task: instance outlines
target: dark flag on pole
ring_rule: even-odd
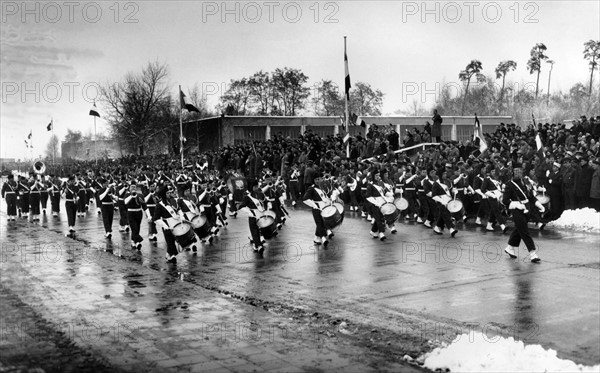
[[[180,90],[180,102],[182,111],[184,109],[188,111],[189,112],[196,112],[200,113],[200,112],[194,105],[190,103],[185,94]]]
[[[52,131],[53,127],[53,120],[51,120],[49,124],[47,126],[47,131]]]
[[[30,130],[30,132],[28,136],[28,140],[31,140],[32,136],[32,130]]]
[[[95,101],[93,105],[93,106],[90,110],[89,114],[90,116],[94,116],[99,118],[100,116],[99,112],[96,106]]]
[[[345,90],[346,98],[349,102],[350,98],[350,94],[351,82],[349,72],[348,64],[348,60],[346,50],[344,54],[345,72]]]

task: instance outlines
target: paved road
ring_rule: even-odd
[[[201,249],[197,255],[181,253],[176,265],[165,263],[162,236],[156,244],[145,243],[140,253],[128,249],[128,235],[117,233],[110,242],[103,238],[101,220],[94,212],[79,221],[76,241],[62,237],[67,217],[46,218],[40,223],[6,223],[5,214],[0,224],[2,244],[1,290],[34,310],[39,318],[61,330],[79,348],[97,358],[99,366],[109,363],[117,369],[136,371],[142,366],[148,369],[249,371],[280,370],[294,371],[333,370],[349,371],[421,369],[402,360],[405,355],[416,357],[439,343],[471,330],[486,332],[492,344],[496,335],[509,336],[557,350],[560,357],[588,365],[600,363],[600,256],[598,235],[561,231],[533,232],[543,263],[530,264],[523,246],[516,261],[501,253],[509,236],[468,225],[453,239],[447,234],[439,236],[415,223],[401,223],[397,234],[382,242],[369,238],[366,221],[349,214],[328,249],[312,245],[313,222],[307,210],[295,210],[279,236],[271,242],[262,257],[254,253],[248,244],[247,218],[232,219],[218,241]],[[16,343],[0,344],[2,354],[19,351]],[[2,364],[14,366],[14,361],[1,357]]]

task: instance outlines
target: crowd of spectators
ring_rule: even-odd
[[[588,118],[583,116],[567,129],[565,124],[547,123],[532,124],[523,129],[517,125],[501,123],[494,132],[484,136],[488,149],[481,154],[475,142],[442,141],[438,146],[421,147],[405,152],[395,152],[399,149],[432,141],[430,125],[421,130],[412,128],[402,136],[395,131],[393,126],[370,126],[365,136],[358,135],[350,139],[349,157],[346,156],[346,145],[341,134],[321,137],[309,130],[295,138],[285,137],[277,133],[272,139],[225,146],[205,153],[185,156],[185,172],[193,172],[206,163],[210,171],[222,177],[228,174],[244,175],[250,184],[257,181],[267,171],[288,181],[293,170],[299,171],[299,193],[303,192],[311,180],[304,180],[304,173],[308,159],[313,161],[317,172],[339,177],[349,174],[353,177],[358,170],[365,174],[372,168],[388,168],[391,172],[403,167],[422,169],[443,169],[447,163],[456,164],[460,161],[465,163],[471,179],[481,167],[495,167],[502,182],[507,182],[512,174],[512,164],[523,164],[525,173],[541,185],[548,185],[547,175],[555,163],[560,165],[561,178],[560,192],[563,196],[564,209],[592,207],[600,211],[600,116]],[[125,175],[137,176],[142,172],[164,172],[172,175],[183,170],[178,156],[165,154],[148,156],[127,156],[113,160],[100,160],[96,162],[75,162],[54,168],[50,167],[48,172],[64,177],[71,174],[84,173],[89,169],[119,177]],[[543,145],[543,150],[538,150],[535,139],[539,136]]]

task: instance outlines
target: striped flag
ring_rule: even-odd
[[[349,102],[350,98],[350,94],[351,82],[349,72],[348,64],[348,60],[346,50],[344,52],[345,76],[345,90],[346,98]]]
[[[100,116],[99,112],[96,106],[96,105],[94,100],[93,106],[90,110],[89,113],[90,116],[94,116],[99,118]]]
[[[545,154],[543,149],[543,145],[539,132],[536,135],[535,139],[537,151],[540,158],[543,160],[545,159]]]
[[[53,127],[53,121],[52,118],[50,122],[47,126],[47,131],[52,131]]]
[[[343,143],[345,144],[349,141],[351,136],[350,135],[348,131],[343,138]]]
[[[180,100],[181,110],[186,110],[189,112],[196,112],[200,113],[200,112],[194,105],[190,103],[185,94],[180,90]]]
[[[475,115],[475,126],[473,140],[474,144],[479,147],[479,151],[482,153],[488,148],[487,144],[484,139],[482,130],[480,122],[476,114]]]

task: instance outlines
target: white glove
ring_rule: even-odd
[[[520,202],[516,201],[511,201],[509,205],[509,209],[516,209],[523,210],[526,208],[525,205]]]
[[[340,193],[338,192],[340,191],[334,190],[331,194],[330,198],[332,199],[330,200],[336,200]]]
[[[549,183],[552,184],[552,179],[549,179]]]
[[[453,194],[457,194],[458,193],[458,189],[457,188],[453,188],[452,191]]]
[[[545,213],[545,209],[543,205],[538,201],[536,201],[535,205],[539,210],[539,211],[543,213],[544,211]]]
[[[273,203],[269,202],[267,204],[267,210],[272,210],[273,206],[272,208],[272,204]]]
[[[546,176],[547,178],[550,174],[550,170],[547,170],[546,172]]]
[[[219,204],[223,204],[225,201],[223,197],[220,197],[219,200]]]

